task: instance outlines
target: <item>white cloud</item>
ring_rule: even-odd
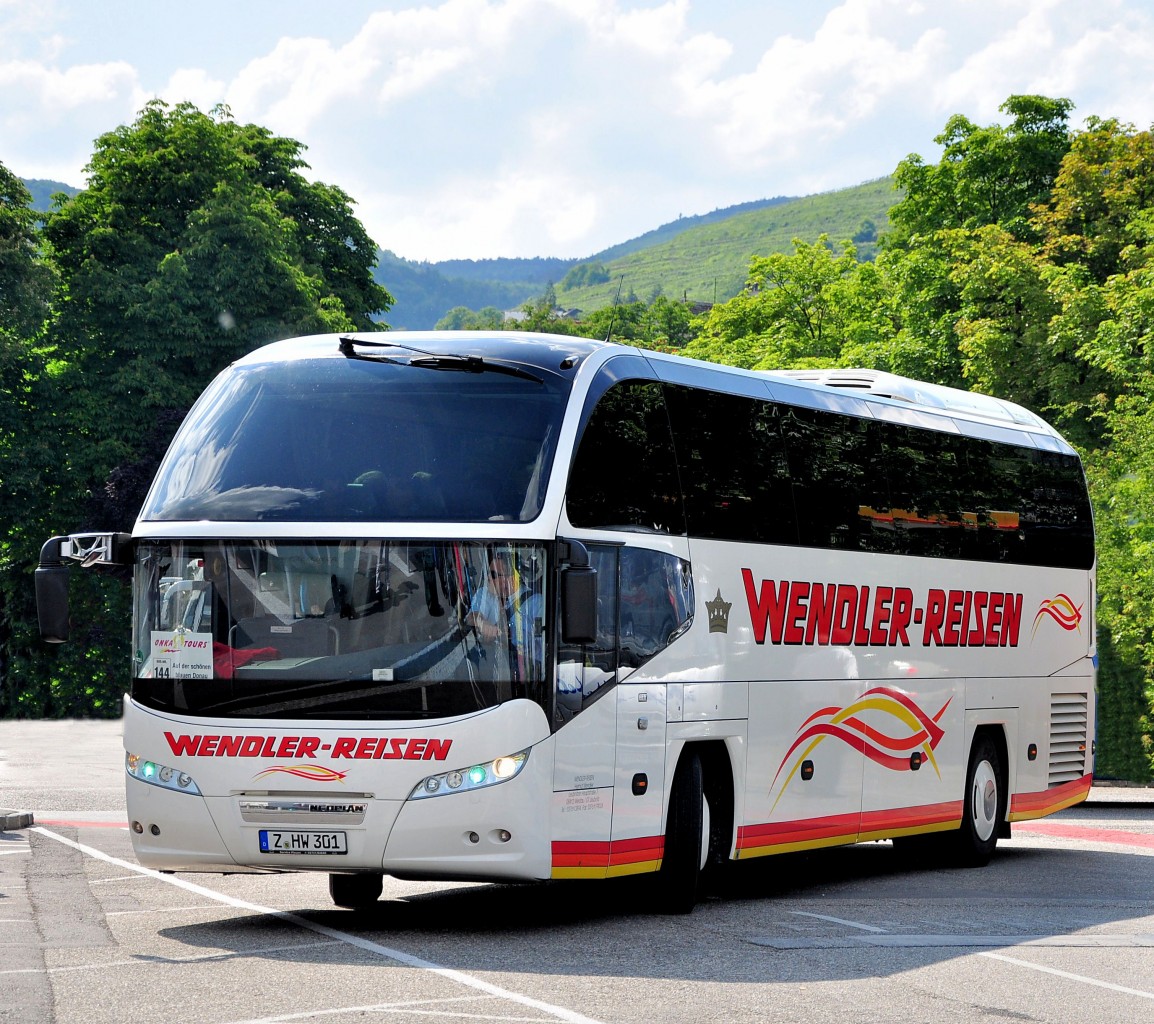
[[[173,27],[163,32],[128,0],[86,6],[77,0],[44,0],[44,15],[29,20],[26,4],[0,0],[0,160],[18,173],[73,181],[90,154],[92,138],[132,119],[146,99],[191,100],[203,110],[226,101],[238,121],[254,122],[306,144],[313,173],[346,189],[374,239],[404,256],[585,255],[679,216],[750,199],[840,187],[889,172],[911,150],[933,157],[932,138],[954,111],[986,124],[1011,92],[1039,92],[1074,99],[1078,115],[1119,116],[1144,126],[1154,119],[1154,20],[1143,0],[820,0],[801,18],[793,0],[406,0],[346,0],[337,13],[289,0],[276,24],[233,0],[203,0],[194,12],[168,12]]]
[[[132,66],[126,62],[74,66],[62,71],[31,60],[0,63],[0,90],[11,90],[22,96],[22,105],[49,116],[81,107],[104,103],[130,94],[136,82],[136,74]]]

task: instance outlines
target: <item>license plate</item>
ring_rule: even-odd
[[[264,853],[305,854],[347,854],[346,832],[259,830],[260,851]]]

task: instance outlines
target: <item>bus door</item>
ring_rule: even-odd
[[[657,870],[662,853],[662,817],[667,741],[666,686],[662,684],[633,684],[626,681],[617,688],[617,749],[614,788],[614,807],[609,875],[627,874]]]
[[[617,727],[616,691],[617,667],[616,600],[617,548],[590,544],[590,563],[598,572],[598,627],[595,642],[583,645],[560,645],[554,692],[554,766],[552,816],[553,878],[605,877],[608,868],[614,792]]]
[[[667,749],[666,684],[655,680],[657,657],[681,633],[692,615],[692,578],[687,559],[673,552],[622,545],[589,545],[590,559],[598,574],[598,634],[596,643],[578,648],[561,648],[557,678],[556,715],[562,723],[556,734],[555,813],[561,832],[576,841],[573,823],[583,821],[583,833],[604,842],[604,872],[610,875],[656,870],[661,856],[662,815]]]

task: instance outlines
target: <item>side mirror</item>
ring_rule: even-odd
[[[43,545],[39,564],[34,573],[35,590],[40,634],[43,640],[52,643],[66,642],[69,638],[69,599],[68,590],[70,570],[62,560],[61,545],[69,539],[65,537],[53,537]]]
[[[560,583],[561,642],[568,645],[580,645],[594,643],[597,635],[597,570],[590,565],[588,551],[579,541],[561,542],[568,548],[567,555],[562,547],[562,558],[569,563],[561,570]]]
[[[42,546],[39,563],[34,574],[39,626],[42,639],[51,643],[66,642],[69,638],[69,561],[77,562],[84,568],[93,567],[129,566],[132,560],[132,537],[123,533],[86,533],[52,537]]]

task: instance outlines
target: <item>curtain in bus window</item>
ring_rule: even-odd
[[[611,388],[601,397],[585,428],[571,470],[567,493],[567,509],[570,522],[577,527],[631,530],[684,535],[685,519],[667,411],[660,383],[627,380]]]
[[[802,408],[784,408],[780,425],[785,442],[797,517],[799,542],[805,546],[887,552],[899,550],[892,522],[887,514],[890,507],[889,483],[876,421]]]
[[[775,404],[748,397],[670,385],[666,391],[685,499],[688,529],[691,536],[746,542],[797,544],[797,533],[787,461]]]

